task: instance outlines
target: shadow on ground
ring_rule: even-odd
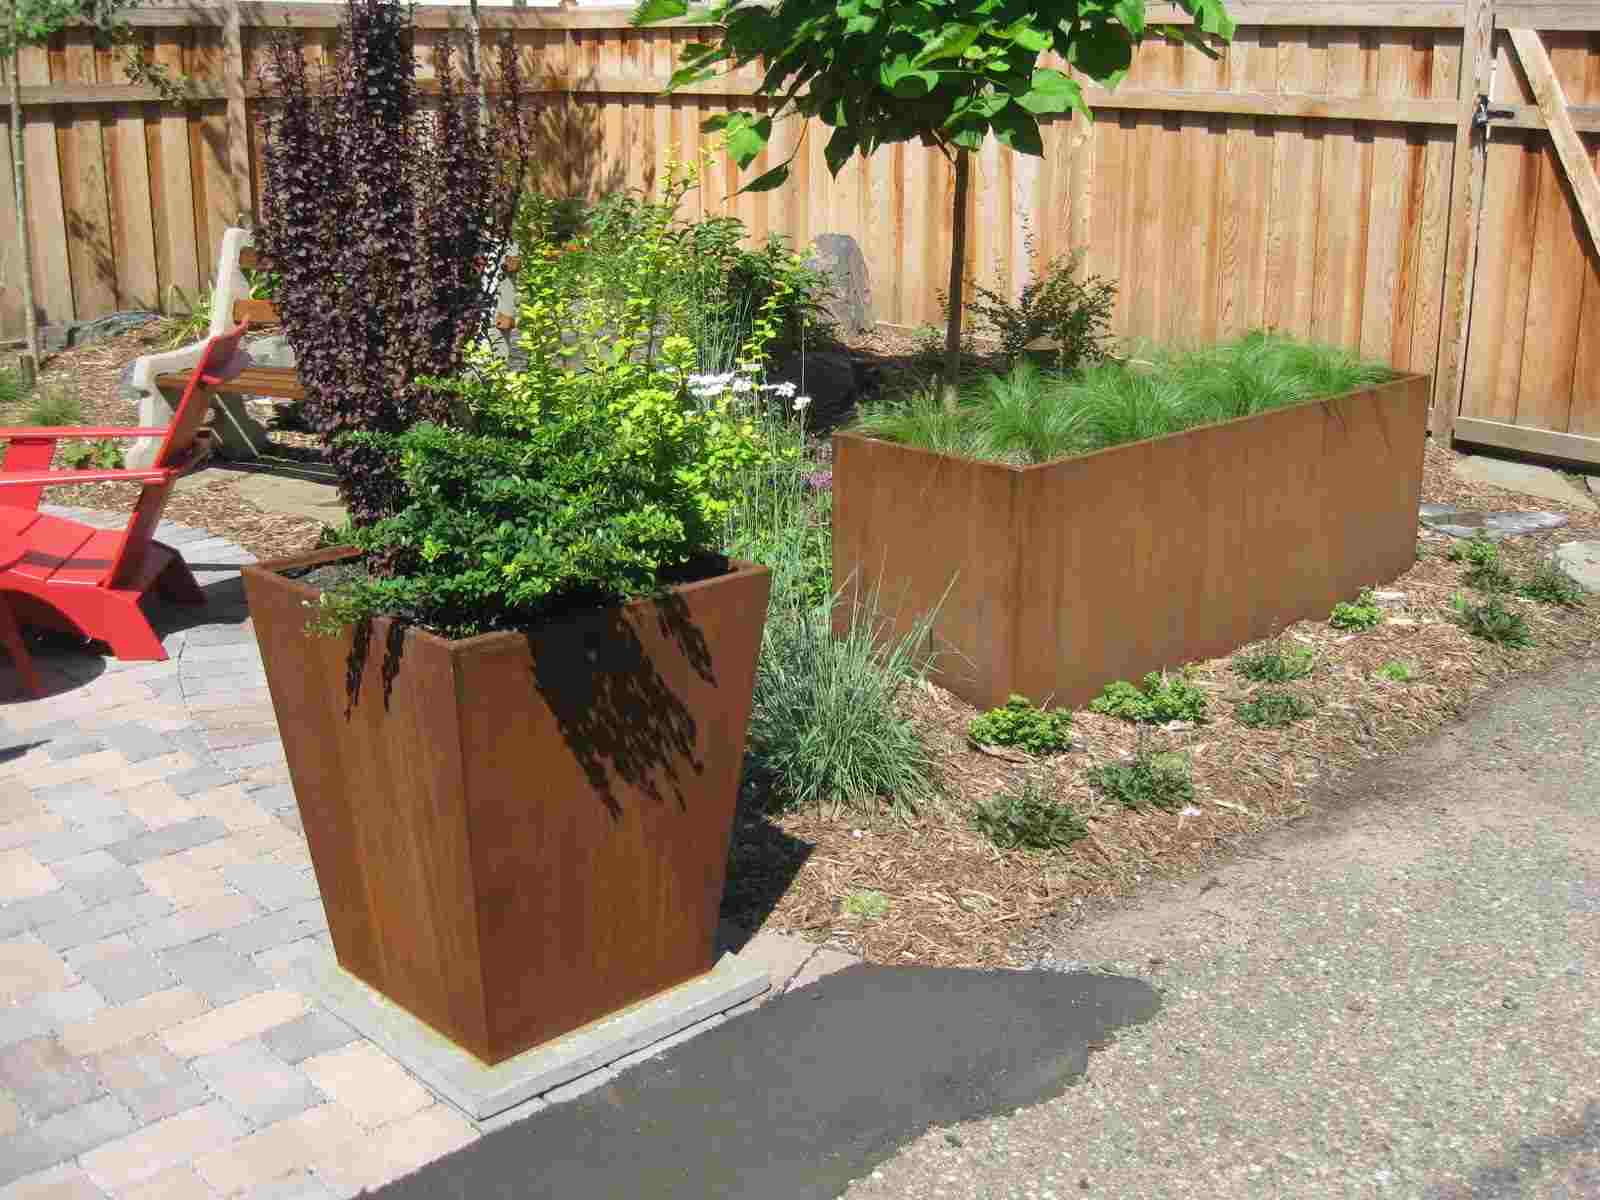
[[[1086,1071],[1088,1053],[1115,1029],[1148,1020],[1160,1006],[1156,991],[1139,980],[1089,973],[997,972],[858,965],[783,995],[620,1075],[594,1092],[502,1129],[373,1194],[386,1200],[527,1200],[540,1197],[809,1200],[832,1198],[925,1129],[1004,1112],[1053,1097]]]

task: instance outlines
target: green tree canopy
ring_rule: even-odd
[[[1142,0],[780,0],[722,0],[694,14],[722,31],[716,43],[687,45],[668,91],[755,63],[766,64],[758,94],[778,102],[775,110],[716,116],[705,127],[725,131],[730,152],[742,168],[750,165],[768,144],[774,119],[792,112],[832,128],[824,158],[835,175],[857,151],[868,156],[882,144],[916,140],[946,148],[977,149],[989,134],[1019,152],[1042,155],[1039,119],[1075,111],[1091,116],[1074,75],[1038,63],[1051,50],[1078,75],[1111,87],[1126,73],[1139,42],[1152,35],[1187,42],[1211,53],[1206,38],[1230,39],[1235,28],[1221,0],[1176,0],[1194,19],[1189,25],[1148,24]],[[632,17],[636,26],[691,15],[687,0],[642,0]],[[746,184],[746,191],[777,187],[789,175],[786,161]]]

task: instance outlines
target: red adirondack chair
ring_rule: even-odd
[[[152,538],[176,479],[205,460],[211,446],[200,430],[209,408],[208,387],[224,381],[244,365],[238,344],[249,326],[247,322],[208,341],[167,428],[0,428],[0,437],[10,442],[0,463],[0,590],[8,593],[17,619],[23,623],[65,629],[107,642],[116,658],[163,661],[168,655],[140,605],[152,589],[179,603],[204,604],[204,594],[179,553]],[[76,521],[41,514],[36,510],[44,487],[103,481],[135,482],[144,485],[124,530],[100,530]],[[51,470],[49,463],[60,440],[153,437],[163,439],[153,466],[142,470]]]

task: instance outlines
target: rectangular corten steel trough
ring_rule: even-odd
[[[376,618],[362,648],[351,629],[336,637],[307,636],[306,621],[320,590],[284,573],[356,556],[348,547],[244,568],[246,590],[315,872],[340,966],[491,1065],[710,970],[770,577],[766,568],[737,562],[723,575],[672,588],[666,596],[554,618],[529,635],[502,631],[455,641]]]
[[[899,634],[939,606],[932,630],[938,682],[979,708],[1001,704],[1013,693],[1069,707],[1084,705],[1109,682],[1216,656],[1275,633],[1296,620],[1326,618],[1334,603],[1397,576],[1414,564],[1430,378],[1409,374],[1379,386],[1036,466],[1018,467],[942,454],[849,433],[833,435],[833,572],[844,601],[835,611],[836,632],[849,625],[852,600],[877,588],[880,616]]]

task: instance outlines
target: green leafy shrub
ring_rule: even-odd
[[[1247,699],[1236,703],[1234,716],[1241,724],[1251,727],[1277,728],[1286,726],[1315,714],[1315,706],[1307,698],[1295,693],[1277,689],[1263,688]]]
[[[1528,578],[1516,588],[1518,594],[1550,606],[1572,608],[1581,607],[1586,600],[1582,589],[1554,563],[1547,560],[1538,564]]]
[[[979,743],[1020,747],[1033,754],[1042,755],[1062,752],[1070,747],[1071,713],[1060,709],[1046,710],[1035,706],[1025,696],[1012,695],[1004,706],[994,708],[972,720],[969,725],[969,735]]]
[[[1446,556],[1449,561],[1462,563],[1476,567],[1491,567],[1500,565],[1500,551],[1496,542],[1478,533],[1466,541],[1456,541],[1449,547]]]
[[[57,456],[62,465],[70,469],[85,469],[108,470],[118,469],[124,466],[124,446],[114,438],[89,441],[76,440],[64,443],[58,451]]]
[[[1470,602],[1458,594],[1454,600],[1452,619],[1469,633],[1483,640],[1512,649],[1524,648],[1532,644],[1532,636],[1522,615],[1508,609],[1499,594],[1491,594],[1481,602]]]
[[[1025,245],[1033,279],[1022,287],[1016,301],[973,280],[970,285],[974,296],[966,304],[979,323],[993,333],[1007,359],[1015,362],[1029,345],[1043,338],[1056,344],[1050,361],[1057,371],[1070,371],[1102,357],[1107,340],[1116,297],[1116,284],[1099,276],[1082,277],[1082,251],[1043,262],[1032,229],[1025,231]],[[940,308],[948,309],[948,295],[940,294]]]
[[[70,377],[40,379],[23,410],[23,424],[31,426],[62,427],[84,424],[84,411],[75,380]]]
[[[1193,799],[1194,787],[1188,762],[1183,755],[1142,750],[1128,760],[1094,767],[1088,773],[1088,781],[1100,794],[1130,809],[1148,807],[1175,812]]]
[[[1030,778],[1014,789],[976,805],[971,816],[972,827],[998,848],[1008,850],[1054,851],[1065,850],[1088,833],[1086,822],[1071,807],[1049,796],[1039,781]]]
[[[1394,660],[1385,663],[1379,667],[1376,673],[1381,677],[1393,682],[1406,683],[1413,681],[1417,675],[1417,668],[1414,664],[1398,660]]]
[[[1374,628],[1382,624],[1384,620],[1383,608],[1374,600],[1372,589],[1366,588],[1361,591],[1355,602],[1339,602],[1335,604],[1329,618],[1329,624],[1336,629],[1351,631],[1362,631]]]
[[[928,642],[931,615],[898,640],[887,634],[873,595],[856,606],[844,636],[833,636],[829,607],[800,604],[770,606],[759,660],[748,740],[753,770],[767,783],[770,797],[782,807],[812,807],[835,813],[849,809],[874,812],[884,802],[901,811],[912,811],[937,793],[937,759],[903,711],[904,694],[926,676],[927,663],[922,649]]]
[[[1310,647],[1286,647],[1276,644],[1260,650],[1237,655],[1233,661],[1233,669],[1245,678],[1258,682],[1279,683],[1292,681],[1310,674],[1314,666],[1314,653]]]
[[[1107,685],[1102,694],[1090,702],[1090,710],[1099,714],[1143,723],[1165,723],[1171,721],[1201,722],[1205,719],[1207,700],[1204,691],[1190,683],[1186,673],[1153,672],[1147,675],[1142,685],[1137,686],[1126,681],[1117,681]]]
[[[455,636],[528,625],[571,605],[613,602],[653,593],[667,576],[708,561],[720,550],[741,481],[770,458],[760,441],[751,399],[758,391],[693,387],[696,350],[686,337],[658,333],[661,305],[671,300],[663,281],[678,259],[670,212],[655,210],[656,236],[639,240],[627,280],[572,272],[547,232],[551,206],[533,197],[519,218],[518,337],[527,365],[515,369],[485,345],[470,350],[466,372],[424,382],[456,417],[417,424],[399,433],[350,433],[345,443],[378,448],[398,471],[406,501],[393,515],[355,528],[353,542],[390,568],[384,576],[352,581],[322,596],[327,625],[387,612]],[[755,373],[765,351],[759,331],[744,351],[746,366]]]

